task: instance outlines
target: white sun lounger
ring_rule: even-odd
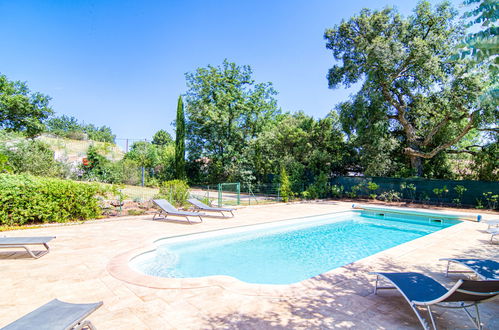
[[[65,330],[96,329],[90,321],[85,319],[92,313],[100,307],[104,303],[100,302],[87,304],[76,304],[59,301],[58,299],[54,299],[46,304],[31,312],[3,328],[0,330]]]
[[[160,209],[160,210],[153,215],[153,220],[155,220],[157,216],[161,216],[164,212],[165,216],[163,219],[167,219],[168,215],[176,216],[185,217],[188,222],[192,224],[192,223],[189,218],[190,217],[199,217],[200,221],[198,222],[202,222],[202,216],[206,216],[205,215],[204,213],[196,212],[187,212],[178,210],[172,205],[167,201],[163,199],[159,199],[157,200],[153,200],[153,203],[157,205]]]
[[[492,243],[495,236],[498,235],[499,235],[499,228],[491,228],[486,231],[490,234],[491,234],[490,242]]]
[[[208,205],[207,205],[195,198],[188,199],[189,204],[190,203],[197,209],[208,212],[219,212],[225,217],[224,211],[225,212],[230,212],[232,217],[234,216],[233,212],[235,209],[230,208],[226,208],[212,207]]]
[[[57,237],[51,236],[49,237],[0,237],[0,248],[21,248],[25,249],[30,256],[34,258],[39,258],[45,254],[49,253],[50,249],[47,243]],[[30,245],[43,245],[46,250],[42,251],[32,251],[28,246]]]
[[[485,220],[484,222],[488,225],[488,229],[493,229],[490,227],[499,228],[499,219],[493,219],[491,220]]]

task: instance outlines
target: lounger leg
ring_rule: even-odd
[[[450,264],[450,260],[449,259],[447,264],[445,276],[448,277]]]
[[[92,330],[96,330],[95,326],[93,326],[93,325],[90,321],[86,320],[84,321],[79,323],[71,330],[79,330],[87,328],[88,329]]]
[[[420,312],[415,304],[411,302],[410,305],[417,317],[423,327],[424,330],[430,330],[430,327],[427,321],[421,316]],[[429,307],[428,305],[428,309],[434,328],[434,330],[437,330],[436,325],[435,327],[434,321]]]
[[[436,322],[435,322],[432,311],[431,312],[431,307],[428,305],[427,307],[428,313],[430,317],[432,323],[433,329],[437,330]]]
[[[48,253],[49,253],[50,249],[47,243],[42,243],[46,250],[44,251],[37,251],[39,252],[38,254],[34,254],[28,246],[24,245],[14,246],[9,246],[14,248],[16,247],[19,248],[24,248],[27,253],[33,258],[37,259]],[[7,247],[6,245],[5,247]]]
[[[379,279],[379,275],[377,275],[376,278],[374,292],[375,296],[377,293],[378,283]]]
[[[23,245],[24,246],[19,246],[25,249],[28,254],[32,257],[37,259],[38,258],[40,257],[38,256],[36,256],[28,247]]]
[[[473,317],[472,315],[465,306],[464,302],[463,304],[462,302],[461,305],[464,310],[470,319],[477,328],[477,329],[481,330],[482,328],[479,311],[478,306],[478,304],[474,304],[476,313],[476,317]]]

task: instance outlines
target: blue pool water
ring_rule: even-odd
[[[459,222],[455,220],[448,220],[435,222],[423,217],[389,219],[386,215],[380,216],[366,216],[356,212],[282,221],[277,224],[250,226],[233,230],[223,230],[209,233],[189,235],[183,237],[159,240],[157,250],[138,256],[130,262],[131,267],[145,274],[162,277],[186,278],[216,275],[228,275],[249,283],[274,284],[288,284],[301,281],[376,253],[434,232]]]

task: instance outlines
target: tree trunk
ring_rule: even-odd
[[[417,177],[421,177],[423,174],[422,158],[418,156],[412,155],[410,157],[411,166],[413,170],[413,171]]]

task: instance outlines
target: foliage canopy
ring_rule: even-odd
[[[488,72],[475,66],[467,59],[455,59],[455,47],[463,35],[463,28],[454,20],[456,13],[448,3],[442,3],[433,9],[428,2],[422,1],[416,8],[413,15],[405,19],[393,9],[389,8],[379,11],[365,9],[359,14],[325,32],[326,47],[332,51],[333,57],[341,63],[333,66],[328,73],[329,88],[335,88],[341,85],[349,86],[362,81],[361,90],[350,101],[339,106],[343,119],[350,119],[350,130],[357,130],[357,124],[364,125],[359,131],[367,129],[385,138],[394,137],[399,141],[401,154],[408,156],[415,175],[422,175],[422,159],[431,159],[456,144],[473,128],[486,126],[497,120],[498,113],[492,102],[481,99],[489,87]],[[362,116],[369,121],[368,125],[356,122]]]
[[[31,91],[25,82],[8,80],[5,75],[0,74],[0,129],[23,132],[28,136],[36,136],[44,130],[44,126],[43,122],[54,112],[49,106],[50,97],[40,93]]]

